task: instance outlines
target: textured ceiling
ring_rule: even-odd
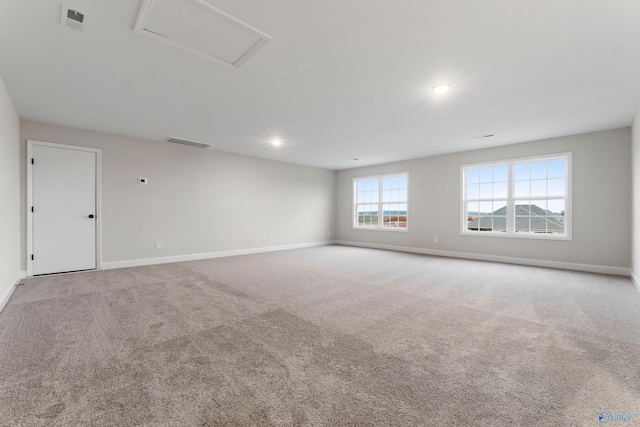
[[[91,15],[86,34],[60,27],[60,3],[49,0],[3,0],[0,18],[0,72],[21,118],[160,141],[170,136],[212,144],[214,149],[332,169],[338,169],[628,126],[640,104],[640,3],[636,0],[532,0],[528,1],[466,0],[384,0],[314,1],[206,0],[211,4],[274,38],[236,71],[135,33],[133,29],[142,2],[130,0],[65,0],[65,4]],[[453,89],[445,96],[435,96],[429,89],[440,81],[449,81]],[[277,136],[284,142],[279,149],[270,147],[269,140]],[[495,134],[492,138],[473,140],[473,136]]]

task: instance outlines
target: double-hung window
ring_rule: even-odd
[[[461,234],[540,238],[571,239],[571,152],[556,155],[472,165],[461,166],[462,195]]]
[[[354,216],[353,221],[353,227],[357,229],[371,229],[384,230],[407,231],[408,227],[408,173],[403,173],[359,178],[354,178],[353,183]]]

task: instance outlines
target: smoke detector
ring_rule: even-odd
[[[83,12],[77,10],[63,4],[61,6],[61,19],[60,24],[64,27],[68,28],[75,31],[86,32],[89,16]]]

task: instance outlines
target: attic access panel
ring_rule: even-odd
[[[203,0],[144,0],[134,29],[140,33],[232,69],[236,69],[265,44],[271,40],[270,36],[218,9]]]

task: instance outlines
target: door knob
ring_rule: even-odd
[[[88,217],[92,219],[93,217],[94,219],[94,215],[92,214],[91,213]]]

